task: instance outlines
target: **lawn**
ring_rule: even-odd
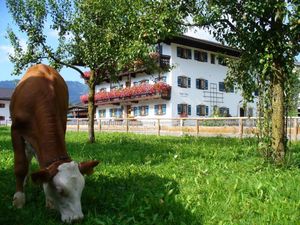
[[[300,173],[299,169],[300,161],[300,143],[293,144],[288,165],[280,168],[264,161],[256,150],[254,139],[209,138],[183,137],[162,137],[115,133],[96,133],[97,144],[86,144],[87,133],[68,132],[66,138],[69,152],[74,160],[79,161],[94,159],[98,159],[102,162],[96,169],[94,174],[86,178],[86,185],[82,197],[82,205],[85,218],[81,224],[119,225],[128,224],[152,225],[233,224],[271,224],[286,225],[300,224]],[[41,187],[30,182],[26,189],[27,201],[25,208],[18,210],[12,207],[11,202],[14,192],[13,157],[9,129],[0,126],[0,224],[28,225],[55,224],[60,224],[60,215],[55,211],[51,211],[45,208],[44,195]],[[35,161],[31,170],[38,169]]]

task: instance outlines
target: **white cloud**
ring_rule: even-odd
[[[13,53],[13,47],[10,45],[0,45],[0,63],[7,62],[9,62],[9,58],[8,56]]]

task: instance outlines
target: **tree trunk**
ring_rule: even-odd
[[[285,128],[284,117],[285,113],[284,108],[284,87],[282,78],[282,74],[280,72],[276,72],[276,73],[273,79],[272,86],[272,119],[271,117],[272,123],[272,149],[274,158],[276,163],[280,164],[283,162],[285,155],[286,151],[285,140]]]
[[[94,77],[94,73],[92,70],[90,73],[90,78],[88,82],[89,89],[88,100],[88,127],[89,141],[90,143],[94,143],[95,142],[94,125],[95,106],[94,100],[95,96],[95,86]]]

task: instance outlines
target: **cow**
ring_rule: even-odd
[[[64,80],[55,69],[43,64],[38,64],[29,68],[16,87],[11,99],[10,110],[12,123],[11,128],[11,135],[14,153],[14,170],[16,181],[16,191],[13,198],[13,205],[17,208],[22,208],[25,203],[24,187],[29,173],[29,167],[32,157],[35,156],[40,167],[39,171],[32,173],[31,178],[33,182],[43,184],[47,207],[56,209],[60,212],[62,221],[70,223],[82,219],[83,215],[81,207],[81,196],[85,183],[83,174],[91,174],[94,168],[99,162],[95,160],[81,163],[77,163],[71,159],[66,150],[65,136],[66,128],[68,104],[68,90]]]

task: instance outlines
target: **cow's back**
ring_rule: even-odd
[[[48,151],[53,152],[54,156],[56,150],[51,150],[51,144],[55,148],[65,151],[64,135],[65,135],[68,105],[68,91],[65,82],[56,70],[48,66],[42,64],[38,64],[29,68],[17,86],[11,98],[10,110],[12,122],[12,129],[17,129],[25,139],[31,143],[39,153],[42,149]]]

